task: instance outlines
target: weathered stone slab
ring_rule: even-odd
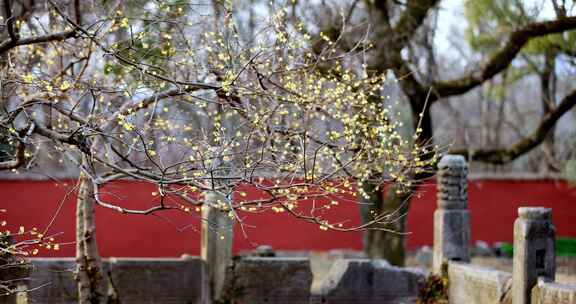
[[[563,284],[550,282],[543,278],[539,278],[536,286],[532,289],[531,300],[531,304],[576,304],[576,284]]]
[[[54,303],[69,304],[77,303],[76,283],[74,278],[75,262],[74,258],[36,258],[31,260],[33,269],[30,275],[29,289],[35,289],[28,293],[28,297],[29,303]]]
[[[232,267],[228,269],[225,298],[237,304],[280,303],[299,303],[308,303],[310,298],[310,289],[312,281],[312,274],[308,258],[285,258],[263,257],[246,257],[239,259],[235,259]]]
[[[125,304],[150,303],[182,304],[195,303],[201,303],[202,260],[197,257],[189,257],[185,259],[161,259],[157,258],[151,259],[109,259],[109,266],[111,273],[111,279],[117,291],[121,303]]]
[[[202,260],[198,257],[188,257],[183,259],[176,258],[170,259],[137,259],[133,258],[127,259],[118,259],[114,258],[104,261],[104,268],[110,271],[112,282],[119,296],[121,303],[162,303],[177,304],[201,303]],[[62,259],[33,259],[32,263],[35,267],[31,274],[29,288],[38,288],[28,294],[29,303],[56,303],[69,304],[76,303],[77,291],[73,273],[75,266],[74,259],[66,258]]]
[[[27,263],[22,263],[23,261],[3,252],[0,252],[0,304],[17,304],[24,303],[27,286],[27,282],[32,266]],[[11,239],[0,236],[0,242],[12,243]]]
[[[448,271],[449,287],[448,296],[450,303],[487,304],[510,303],[511,299],[511,294],[510,294],[512,274],[474,265],[451,261],[448,264]]]
[[[449,261],[457,261],[470,262],[470,256],[469,251],[470,229],[469,215],[467,210],[451,210],[437,209],[434,213],[434,237],[433,260],[433,271],[437,274],[441,274],[443,270],[443,264]]]
[[[419,294],[419,290],[426,279],[426,273],[421,270],[391,266],[385,260],[351,259],[335,261],[328,274],[321,285],[320,294],[314,296],[312,303],[328,303],[332,304],[357,303],[371,304],[400,303],[415,303]]]

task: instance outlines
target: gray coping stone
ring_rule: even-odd
[[[519,207],[518,210],[519,217],[530,220],[550,220],[551,218],[551,212],[552,212],[550,208],[538,207]]]
[[[287,258],[265,257],[244,257],[235,259],[232,267],[229,268],[230,275],[227,275],[226,296],[232,303],[242,304],[273,303],[308,303],[310,298],[310,289],[313,277],[310,266],[310,262],[308,258]]]
[[[459,262],[450,261],[448,264],[448,272],[449,286],[448,297],[451,303],[487,304],[496,303],[511,303],[511,281],[512,277],[511,273],[491,269],[487,267],[483,267]]]
[[[551,282],[547,279],[543,278],[539,278],[536,286],[532,289],[531,304],[576,304],[576,284],[563,284]]]
[[[467,169],[468,167],[467,162],[464,156],[460,155],[452,154],[447,154],[442,157],[438,164],[438,168],[440,169],[449,168],[458,168]]]
[[[104,261],[104,268],[111,271],[111,278],[118,292],[121,303],[180,303],[184,304],[193,303],[201,303],[202,260],[198,257],[187,257],[182,259],[178,258],[153,258],[149,259],[143,258],[112,258]],[[75,266],[75,260],[71,258],[39,258],[31,260],[35,268],[31,273],[30,282],[30,288],[41,287],[28,294],[29,303],[77,303],[76,284],[73,273]]]
[[[419,269],[403,268],[392,266],[384,260],[354,259],[336,260],[321,285],[320,294],[313,295],[312,303],[363,303],[367,304],[374,303],[384,304],[389,303],[416,303],[420,288],[425,282],[427,275],[425,271]]]

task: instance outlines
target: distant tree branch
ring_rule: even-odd
[[[0,43],[0,54],[2,54],[13,48],[18,46],[49,42],[52,41],[61,41],[76,36],[76,30],[70,30],[57,33],[33,37],[25,38],[22,39],[19,35],[18,31],[14,27],[15,16],[13,16],[11,6],[9,0],[3,0],[4,8],[4,13],[7,19],[6,24],[8,34],[9,38],[5,40]],[[79,5],[77,2],[77,6]]]
[[[10,0],[3,0],[4,4],[5,16],[7,20],[6,19],[6,24],[8,35],[10,38],[10,40],[18,40],[18,34],[15,32],[14,27],[14,17],[12,14]]]
[[[140,110],[148,108],[151,104],[171,97],[175,97],[183,95],[202,89],[201,86],[186,86],[183,88],[175,88],[160,92],[147,97],[136,103],[130,103],[128,102],[123,105],[112,115],[112,119],[108,120],[100,129],[107,129],[117,124],[117,118],[122,115],[128,115],[136,113]]]
[[[0,43],[0,54],[2,54],[13,48],[18,46],[42,43],[54,41],[60,41],[68,39],[76,36],[76,30],[70,30],[57,33],[39,36],[26,38],[22,38],[14,39],[10,38]]]
[[[6,161],[0,162],[0,170],[8,170],[17,168],[24,164],[25,160],[25,149],[24,145],[20,142],[18,141],[16,148],[15,159],[10,160]]]
[[[394,42],[398,50],[402,50],[414,35],[416,31],[421,25],[426,17],[429,10],[435,6],[440,0],[409,0],[407,4],[404,12],[394,27],[394,33],[396,38]]]
[[[419,111],[422,106],[427,94],[427,90],[420,82],[417,78],[414,71],[410,67],[407,62],[398,56],[397,55],[394,65],[394,72],[399,81],[399,83],[402,88],[404,92],[409,98],[412,106],[414,110]]]
[[[451,151],[450,153],[465,155],[471,160],[496,164],[504,164],[512,161],[522,155],[530,151],[537,146],[542,143],[549,131],[554,127],[556,123],[562,116],[576,105],[576,90],[575,90],[565,97],[555,109],[544,116],[538,127],[532,134],[516,143],[509,148],[501,149],[482,149],[474,151],[463,150],[465,149]]]
[[[378,49],[380,50],[375,58],[375,62],[371,65],[370,69],[379,73],[383,73],[388,69],[395,67],[398,69],[401,64],[401,58],[400,53],[404,47],[408,44],[413,37],[415,33],[424,21],[429,10],[437,4],[438,0],[411,0],[404,4],[406,7],[399,19],[394,26],[391,24],[390,17],[389,6],[386,1],[374,1],[373,7],[381,13],[381,17],[380,24],[384,29],[377,39],[381,45]]]
[[[64,134],[53,130],[41,124],[36,120],[32,119],[34,121],[36,128],[35,126],[34,132],[40,135],[53,140],[57,142],[64,143],[75,146],[81,151],[85,154],[91,155],[91,152],[86,141],[86,139],[81,133],[77,132],[79,129],[69,134]]]
[[[505,45],[495,53],[477,70],[473,71],[467,75],[457,79],[435,82],[431,84],[434,93],[431,97],[432,102],[442,97],[446,97],[466,93],[471,89],[481,84],[486,80],[491,78],[508,67],[509,65],[527,42],[534,38],[566,31],[576,29],[576,16],[572,16],[551,21],[535,22],[513,32]]]

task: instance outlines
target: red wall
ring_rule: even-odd
[[[469,184],[469,199],[473,240],[482,240],[492,243],[498,241],[512,242],[513,226],[518,206],[543,206],[553,208],[553,220],[559,235],[576,237],[576,187],[570,187],[565,182],[541,181],[474,181]],[[97,237],[100,250],[103,256],[123,256],[144,257],[177,256],[184,254],[198,255],[200,242],[198,213],[183,214],[174,210],[151,216],[125,215],[103,208],[97,208]],[[6,209],[0,215],[0,221],[7,220],[7,226],[1,228],[16,231],[23,225],[27,230],[34,226],[43,231],[48,227],[47,235],[56,234],[56,240],[63,244],[58,251],[41,250],[38,256],[74,256],[74,190],[75,182],[58,183],[49,181],[36,182],[28,181],[0,181],[0,209]],[[347,249],[362,250],[361,232],[344,232],[322,231],[315,225],[296,219],[285,213],[278,214],[270,211],[262,214],[248,216],[244,219],[245,237],[238,227],[235,236],[234,251],[251,249],[260,244],[268,244],[279,250],[316,250]],[[420,192],[414,197],[408,219],[408,248],[432,244],[432,230],[436,191],[434,182],[421,187]],[[105,189],[125,206],[142,208],[158,203],[152,193],[157,190],[153,185],[131,182],[119,182]],[[336,207],[332,208],[326,216],[335,219],[350,219],[352,223],[359,223],[357,205],[351,200],[342,202]]]

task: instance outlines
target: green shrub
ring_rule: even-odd
[[[555,242],[556,250],[556,256],[563,256],[576,257],[576,238],[566,237],[558,237]],[[513,256],[513,245],[509,243],[503,243],[501,246],[501,251],[506,255]]]

